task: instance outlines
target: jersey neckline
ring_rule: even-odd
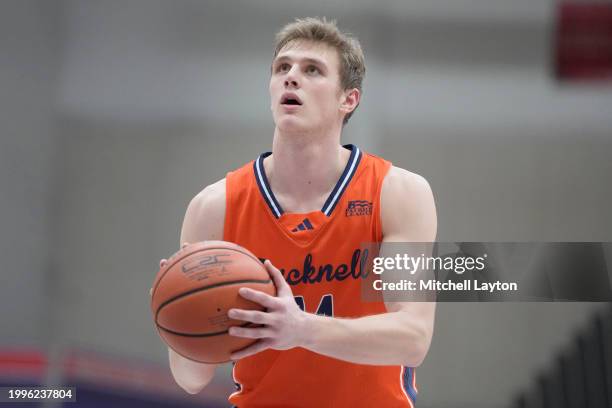
[[[355,173],[358,167],[362,157],[362,152],[357,146],[350,144],[342,146],[351,151],[351,153],[343,172],[324,204],[320,211],[329,218]],[[264,152],[253,162],[253,168],[256,181],[262,197],[267,204],[274,217],[278,219],[285,213],[277,200],[270,186],[264,169],[263,160],[272,154],[272,152]]]

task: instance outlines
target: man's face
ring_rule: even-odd
[[[339,59],[337,51],[326,44],[307,41],[299,41],[290,44],[282,49],[272,63],[272,69],[269,87],[271,99],[271,108],[276,126],[282,131],[293,131],[314,130],[331,126],[335,122],[342,119],[343,113],[340,109],[344,96],[340,86],[339,67]]]

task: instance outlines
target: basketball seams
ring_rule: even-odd
[[[184,358],[198,363],[211,364],[220,364],[225,363],[231,361],[230,359],[218,361],[211,361],[197,360],[182,353],[172,348],[173,351],[178,354]],[[158,332],[163,328],[157,325],[156,326]]]
[[[272,282],[272,279],[263,280],[246,279],[242,280],[236,280],[227,282],[223,282],[217,283],[202,287],[190,290],[167,300],[162,303],[158,308],[155,313],[155,319],[156,325],[158,316],[162,308],[175,301],[178,299],[191,295],[195,293],[207,290],[230,285],[239,284],[251,283],[260,284],[267,284]]]
[[[186,333],[178,332],[168,329],[163,326],[156,324],[158,328],[170,334],[182,337],[192,337],[199,338],[212,337],[227,334],[229,333],[229,329],[227,329],[222,331],[206,333]],[[259,327],[259,325],[255,325],[250,322],[246,322],[243,324],[237,326],[242,327]]]
[[[259,259],[252,254],[251,253],[240,250],[240,248],[229,248],[225,246],[216,246],[212,247],[206,247],[198,250],[194,252],[187,252],[182,256],[166,266],[166,269],[157,281],[154,287],[152,292],[151,299],[154,299],[156,290],[160,283],[171,268],[177,263],[182,260],[189,256],[205,251],[209,250],[220,249],[237,252],[246,255],[255,261],[259,265],[269,274]],[[238,246],[237,244],[232,243],[230,244]],[[180,250],[179,252],[187,248],[187,247]]]
[[[225,363],[232,360],[228,359],[219,361],[210,361],[198,360],[188,356],[171,347],[174,352],[187,359],[195,362],[209,364],[220,364]],[[163,327],[156,324],[156,328],[158,331],[162,330],[172,335],[175,335],[181,337],[195,337],[193,336],[186,336],[178,332],[173,332]],[[247,322],[239,326],[242,327],[259,327],[262,325],[257,325],[250,322]],[[218,332],[214,335],[225,335],[229,336],[228,331],[224,332]],[[199,336],[202,337],[211,337],[209,336]],[[160,333],[160,337],[164,338],[163,337]]]

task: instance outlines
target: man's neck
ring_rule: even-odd
[[[273,147],[273,155],[264,161],[264,168],[273,192],[283,208],[289,212],[303,212],[319,210],[341,175],[351,153],[346,149],[342,148],[339,141],[340,137],[339,133],[321,136],[288,134],[284,134],[275,128]]]

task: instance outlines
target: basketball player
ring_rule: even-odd
[[[229,317],[262,325],[256,328],[232,327],[229,335],[259,340],[252,345],[233,354],[234,377],[238,390],[229,397],[230,403],[243,407],[413,407],[416,391],[414,370],[425,358],[432,336],[435,305],[423,302],[361,302],[360,287],[364,254],[359,248],[363,242],[431,242],[435,240],[437,223],[433,196],[427,181],[414,173],[395,167],[381,158],[365,153],[356,146],[340,144],[341,130],[359,104],[365,68],[361,48],[356,40],[340,32],[333,22],[308,17],[289,24],[278,33],[269,86],[275,128],[271,153],[265,153],[220,181],[205,188],[189,204],[182,227],[181,243],[223,239],[244,246],[263,260],[278,289],[276,298],[248,288],[240,289],[240,295],[264,306],[268,311],[229,310]],[[215,366],[190,361],[169,350],[170,368],[178,384],[189,393],[199,393],[214,376]]]

